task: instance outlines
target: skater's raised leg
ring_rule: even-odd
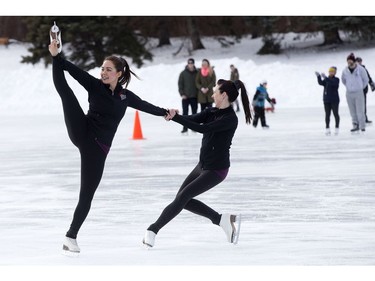
[[[88,126],[87,119],[77,99],[72,90],[69,86],[66,80],[65,76],[64,71],[58,57],[53,57],[53,81],[56,89],[61,98],[62,102],[63,109],[65,122],[69,137],[73,144],[79,148],[82,141],[87,138],[88,129],[87,126]]]

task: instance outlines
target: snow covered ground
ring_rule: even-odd
[[[199,198],[221,212],[239,212],[243,214],[243,225],[239,244],[235,246],[228,244],[221,229],[212,225],[204,219],[184,211],[159,233],[154,250],[146,251],[140,245],[146,227],[155,220],[162,210],[171,200],[185,177],[197,162],[201,137],[198,133],[180,136],[181,125],[141,113],[141,122],[145,140],[139,141],[131,140],[135,110],[129,109],[120,126],[107,161],[105,172],[88,217],[82,228],[78,239],[82,252],[79,258],[70,258],[60,255],[62,239],[69,225],[78,195],[79,173],[79,155],[67,137],[58,97],[53,87],[50,68],[19,64],[19,56],[27,53],[24,45],[0,46],[1,69],[0,142],[0,266],[46,266],[50,269],[56,266],[145,266],[150,270],[155,266],[172,266],[172,272],[182,266],[297,266],[364,266],[368,269],[375,265],[375,194],[374,185],[375,127],[368,127],[365,135],[353,135],[349,133],[351,123],[342,84],[340,91],[341,130],[339,136],[324,136],[324,114],[321,100],[322,88],[317,85],[314,70],[326,71],[330,65],[337,65],[341,74],[348,51],[324,51],[305,53],[299,50],[290,51],[289,55],[260,57],[255,55],[259,42],[245,41],[232,49],[203,50],[194,55],[197,63],[205,56],[211,60],[219,77],[229,77],[229,64],[235,63],[251,94],[262,78],[269,79],[270,92],[278,101],[275,114],[266,114],[271,129],[266,131],[245,125],[243,113],[239,113],[240,125],[234,138],[231,153],[232,165],[226,181]],[[177,91],[177,78],[189,55],[181,54],[178,58],[170,56],[170,47],[159,53],[155,60],[136,72],[142,77],[142,81],[132,80],[129,88],[147,100],[164,107],[181,107]],[[375,71],[375,53],[373,48],[354,50],[355,54],[362,57],[369,70]],[[74,81],[69,81],[86,110],[86,94]],[[370,119],[375,117],[375,95],[370,92],[368,110]],[[208,38],[205,44],[215,46],[214,40]],[[222,267],[214,267],[216,273]]]

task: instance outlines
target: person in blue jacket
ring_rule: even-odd
[[[329,74],[328,78],[324,73],[320,74],[319,72],[315,72],[317,78],[318,84],[324,87],[323,94],[323,100],[325,112],[326,135],[331,135],[330,126],[330,119],[331,113],[332,111],[335,119],[335,135],[337,135],[339,131],[340,118],[339,113],[339,106],[340,100],[338,91],[339,87],[340,79],[335,76],[337,72],[337,67],[333,66],[329,68]]]
[[[273,108],[275,106],[274,105],[268,94],[267,89],[268,82],[264,79],[257,88],[252,103],[254,111],[254,116],[253,125],[256,129],[258,122],[259,118],[263,129],[267,129],[270,127],[266,124],[265,111],[265,102],[266,100],[270,103]]]

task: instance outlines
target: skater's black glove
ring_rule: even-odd
[[[320,73],[316,71],[315,70],[315,74],[318,78],[320,75]]]

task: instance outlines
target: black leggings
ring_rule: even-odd
[[[339,128],[340,119],[339,114],[339,103],[324,103],[325,113],[325,118],[326,128],[329,128],[330,126],[330,119],[331,111],[332,111],[335,118],[335,127],[338,128]]]
[[[147,228],[157,234],[159,230],[172,220],[175,217],[184,209],[198,215],[203,216],[211,220],[213,224],[219,225],[221,217],[220,214],[203,203],[193,198],[209,190],[224,180],[214,170],[202,170],[201,166],[199,163],[188,176],[183,183],[176,196],[173,202],[168,205],[163,211],[157,221]]]
[[[66,235],[67,237],[76,238],[79,230],[89,212],[94,195],[102,176],[106,158],[106,154],[96,142],[95,137],[91,134],[87,119],[73,92],[67,83],[63,70],[59,64],[53,61],[53,80],[56,89],[61,98],[63,107],[64,117],[69,137],[73,144],[79,149],[81,158],[81,179],[79,199],[78,204],[75,210],[70,228]]]

